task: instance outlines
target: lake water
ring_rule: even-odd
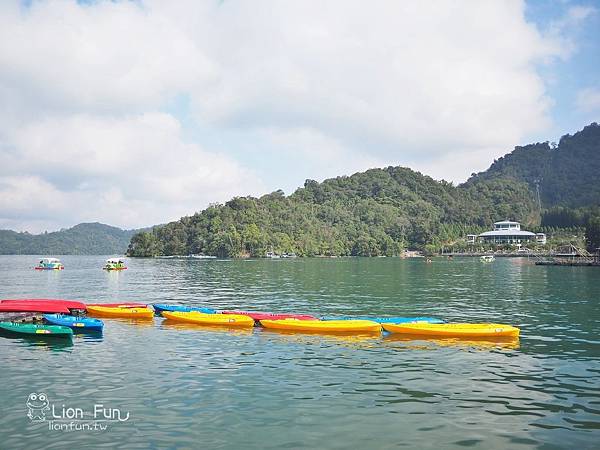
[[[446,448],[517,449],[600,448],[600,268],[540,267],[525,259],[499,259],[486,265],[477,259],[435,259],[430,265],[421,259],[373,258],[269,260],[177,260],[129,259],[129,270],[119,273],[102,271],[103,257],[64,256],[64,272],[34,272],[35,256],[0,256],[0,298],[46,297],[98,301],[175,302],[206,305],[221,309],[234,308],[315,314],[432,315],[451,321],[500,322],[521,326],[521,340],[514,342],[458,342],[450,340],[408,340],[390,336],[345,337],[275,333],[259,329],[243,331],[166,324],[160,317],[146,323],[106,319],[103,337],[76,335],[72,345],[0,337],[0,448],[270,448]],[[64,423],[45,411],[46,422],[30,423],[26,402],[31,392],[46,393],[56,416],[66,416]],[[120,411],[122,421],[104,421],[105,430],[76,430],[90,418],[96,406],[100,419]],[[69,408],[83,411],[85,420],[69,430]]]

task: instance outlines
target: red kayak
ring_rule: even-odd
[[[132,308],[143,308],[147,307],[147,304],[142,303],[128,302],[124,302],[120,303],[90,303],[87,305],[92,306],[97,306],[108,307],[115,308],[113,307]]]
[[[76,301],[56,299],[11,299],[9,300],[0,300],[0,312],[32,312],[55,313],[64,313],[69,314],[73,308],[74,309],[85,310],[86,308],[84,303]]]
[[[250,317],[256,320],[265,320],[263,319],[278,320],[287,319],[291,318],[301,320],[317,320],[319,319],[311,315],[299,314],[291,314],[281,313],[283,314],[264,312],[238,311],[221,311],[222,314],[230,314],[245,315]]]

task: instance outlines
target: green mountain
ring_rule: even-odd
[[[139,230],[126,230],[99,223],[82,223],[71,228],[55,232],[39,234],[20,233],[9,230],[0,230],[0,254],[24,254],[47,255],[83,254],[97,254],[101,255],[118,254],[123,254],[126,250],[131,237]]]
[[[489,180],[501,178],[509,178],[527,183],[531,190],[536,192],[538,185],[542,209],[557,207],[579,208],[600,204],[600,125],[593,123],[573,135],[566,135],[561,138],[558,145],[546,143],[538,143],[520,147],[516,147],[514,151],[495,161],[487,171],[473,175],[465,185],[476,183],[482,180]]]
[[[495,220],[507,218],[520,221],[526,227],[536,227],[549,214],[548,207],[580,207],[581,222],[589,222],[590,212],[581,208],[600,203],[600,126],[594,123],[573,135],[564,136],[558,145],[540,143],[516,148],[513,152],[494,162],[487,171],[473,175],[467,182],[456,187],[444,181],[438,181],[404,167],[390,167],[327,180],[321,183],[310,180],[288,197],[280,190],[259,198],[237,197],[222,205],[214,205],[196,214],[133,236],[127,253],[133,256],[180,255],[201,253],[226,257],[262,256],[268,251],[294,253],[305,256],[322,255],[396,255],[406,248],[435,249],[448,242],[456,241],[467,233],[475,233],[488,229]],[[583,224],[568,223],[563,226],[579,226]]]
[[[404,167],[389,167],[327,180],[321,183],[310,180],[288,197],[280,190],[259,198],[247,197],[235,198],[223,205],[212,206],[199,213],[133,236],[128,252],[131,256],[176,255],[201,253],[225,257],[262,256],[268,251],[295,253],[301,256],[328,255],[357,255],[362,256],[397,255],[407,247],[424,248],[427,244],[434,245],[463,236],[468,232],[482,231],[500,217],[517,219],[526,224],[539,223],[539,216],[534,199],[525,183],[504,179],[484,180],[464,186],[456,187],[446,181],[438,181]]]

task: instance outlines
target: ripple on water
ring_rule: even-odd
[[[236,330],[168,324],[159,317],[145,323],[107,319],[103,335],[76,335],[72,344],[2,338],[0,345],[3,367],[0,376],[2,448],[122,447],[127,448],[330,448],[595,448],[600,427],[600,357],[597,335],[600,316],[595,299],[600,298],[598,273],[535,266],[525,260],[500,259],[488,266],[471,259],[437,260],[428,265],[418,260],[345,258],[336,260],[238,261],[131,260],[126,274],[107,274],[100,270],[104,257],[63,257],[67,269],[59,274],[35,274],[29,257],[0,257],[8,268],[0,273],[1,297],[60,297],[104,301],[178,302],[216,307],[310,313],[316,315],[433,315],[452,321],[499,321],[521,326],[522,338],[515,341],[472,341],[445,339],[407,339],[400,336],[341,336],[286,334],[259,330]],[[58,432],[27,422],[25,400],[31,391],[46,391],[54,403],[91,408],[97,402],[131,412],[131,422],[113,425],[104,433]]]

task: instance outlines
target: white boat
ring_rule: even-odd
[[[42,258],[39,262],[37,266],[34,268],[37,270],[63,270],[64,266],[59,259],[50,257],[46,258]]]
[[[282,256],[278,255],[271,251],[266,253],[266,258],[275,259],[280,259],[281,257]]]
[[[491,262],[495,260],[495,257],[492,255],[484,255],[479,257],[482,262]]]
[[[193,259],[215,259],[218,257],[210,255],[195,254],[188,256]]]

